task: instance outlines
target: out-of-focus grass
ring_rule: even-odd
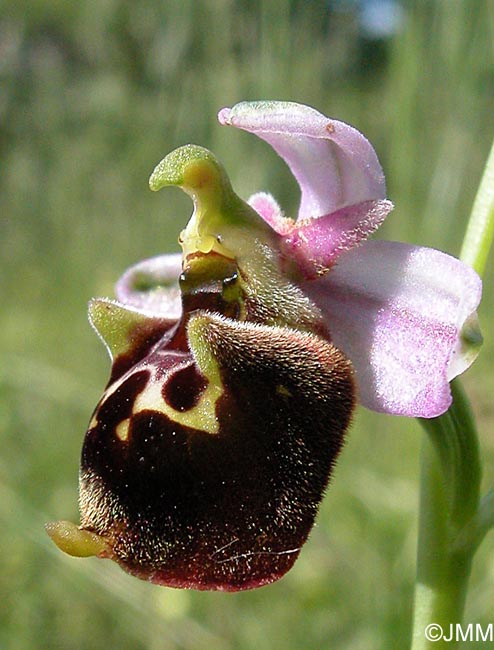
[[[162,156],[177,145],[192,141],[213,149],[224,162],[240,195],[270,187],[290,214],[296,209],[297,189],[283,165],[262,141],[215,125],[215,111],[242,99],[273,98],[301,101],[360,128],[375,145],[387,174],[389,194],[397,206],[378,236],[426,244],[457,254],[481,170],[494,133],[494,14],[490,0],[414,1],[404,3],[406,15],[401,31],[385,43],[362,39],[355,10],[329,12],[326,2],[191,0],[163,2],[111,0],[75,3],[10,1],[4,4],[0,25],[1,214],[0,423],[2,450],[0,462],[0,648],[10,650],[49,648],[192,649],[330,649],[375,650],[404,647],[409,634],[416,537],[418,459],[421,433],[415,421],[359,411],[315,529],[292,573],[275,585],[242,594],[196,593],[160,588],[131,579],[110,563],[66,558],[45,538],[43,522],[60,518],[77,520],[77,478],[79,450],[88,418],[106,380],[109,360],[85,320],[86,301],[93,295],[112,295],[112,284],[125,267],[146,256],[177,249],[176,238],[191,209],[186,199],[173,189],[155,196],[146,189],[149,172]],[[490,262],[480,315],[486,340],[482,355],[464,379],[480,425],[486,488],[494,482],[493,336],[493,274]],[[494,538],[487,538],[475,562],[466,616],[468,622],[492,622],[494,595]]]

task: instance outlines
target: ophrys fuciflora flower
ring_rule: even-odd
[[[195,210],[180,238],[183,253],[149,259],[128,270],[117,284],[117,300],[96,299],[90,303],[90,321],[108,347],[113,362],[110,380],[90,422],[83,447],[80,474],[81,526],[61,521],[47,526],[49,533],[62,550],[77,556],[97,555],[115,560],[128,572],[159,584],[202,589],[238,590],[260,586],[278,579],[292,566],[308,536],[349,424],[357,395],[368,407],[385,412],[432,417],[446,410],[450,400],[448,380],[471,363],[478,338],[474,313],[480,297],[480,283],[473,270],[439,251],[390,242],[365,241],[393,207],[385,198],[384,176],[372,146],[358,131],[302,105],[276,102],[243,103],[220,112],[220,121],[254,132],[268,141],[287,162],[301,186],[302,197],[298,221],[286,218],[270,194],[257,194],[246,204],[234,192],[223,167],[209,151],[191,144],[173,151],[157,166],[149,182],[153,190],[173,184],[191,194]]]

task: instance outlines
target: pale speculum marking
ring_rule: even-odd
[[[107,389],[91,421],[89,429],[97,427],[100,422],[106,420],[102,413],[114,409],[109,399],[119,404],[119,408],[124,407],[128,416],[114,425],[115,436],[123,443],[128,443],[132,418],[144,411],[155,411],[164,415],[172,422],[212,434],[219,433],[219,424],[216,414],[216,402],[223,392],[223,385],[218,381],[219,373],[214,377],[215,381],[209,381],[199,370],[189,354],[156,351],[157,360],[147,360],[137,368],[127,372]],[[144,386],[140,382],[139,389],[133,392],[126,391],[126,387],[138,374],[146,372],[148,377]],[[121,398],[119,393],[125,393]]]

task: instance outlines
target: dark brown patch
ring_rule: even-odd
[[[168,332],[170,338],[177,327],[176,321],[165,319],[151,318],[147,321],[133,329],[129,343],[129,348],[127,352],[116,357],[113,362],[111,374],[108,387],[146,356],[150,351]]]
[[[142,370],[134,372],[108,397],[103,397],[102,401],[95,411],[93,417],[96,417],[97,425],[87,433],[93,441],[98,437],[107,437],[114,438],[117,425],[131,416],[134,403],[137,397],[144,389],[149,381],[150,373],[146,370]]]
[[[198,402],[208,383],[206,378],[200,373],[195,363],[191,364],[174,372],[168,377],[163,386],[162,393],[163,399],[173,408],[178,411],[183,412],[192,409]]]

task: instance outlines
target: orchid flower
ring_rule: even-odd
[[[210,151],[191,144],[171,152],[156,168],[149,181],[153,191],[172,184],[191,194],[195,212],[180,236],[182,255],[166,255],[143,261],[126,272],[116,285],[117,301],[99,298],[90,303],[90,321],[107,347],[113,362],[110,380],[90,422],[83,447],[80,477],[81,526],[62,521],[48,525],[48,532],[61,549],[76,556],[96,555],[113,559],[131,574],[160,584],[201,589],[239,590],[260,586],[278,579],[292,566],[310,532],[357,400],[376,411],[429,418],[442,414],[452,401],[448,382],[472,363],[480,340],[475,314],[482,287],[474,270],[442,252],[398,243],[368,240],[393,207],[385,197],[384,175],[372,146],[357,130],[305,106],[279,102],[243,103],[219,113],[220,122],[252,132],[267,141],[286,162],[300,185],[301,201],[297,220],[286,217],[270,194],[258,193],[246,203],[235,194],[223,168]]]

